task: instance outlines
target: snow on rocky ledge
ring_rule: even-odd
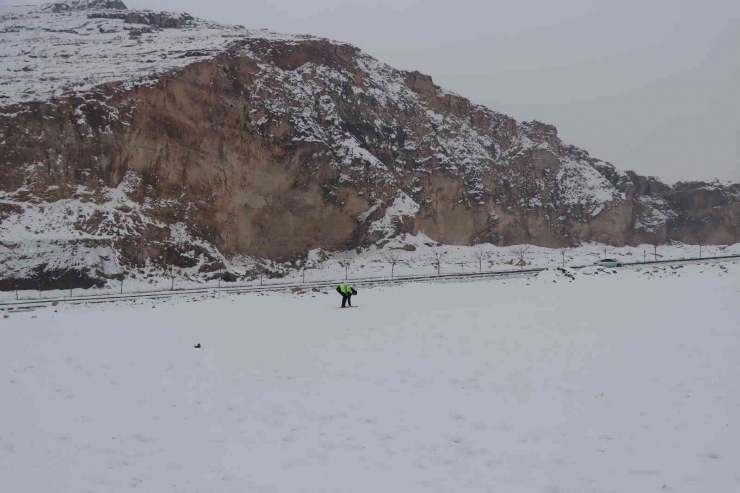
[[[403,222],[405,218],[414,218],[420,209],[419,205],[411,199],[408,195],[401,191],[395,199],[392,205],[386,209],[385,215],[380,219],[372,223],[370,230],[372,232],[379,232],[383,234],[386,239],[392,236],[396,233],[396,225]]]

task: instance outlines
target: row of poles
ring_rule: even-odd
[[[437,269],[437,275],[441,275],[441,264],[445,254],[437,254],[432,263]],[[403,262],[399,257],[392,257],[386,262],[391,265],[391,278],[394,277],[395,266]],[[345,261],[339,261],[340,265],[345,268],[345,280],[349,280],[349,269],[352,263]],[[479,260],[479,272],[482,272],[482,262],[489,259],[481,256],[476,258]],[[171,285],[171,290],[175,291],[175,277],[170,275]],[[305,283],[306,268],[301,269],[301,275],[302,283]],[[566,251],[562,250],[562,264],[565,268],[566,258]],[[124,295],[124,280],[123,278],[120,285],[120,294]],[[699,257],[701,260],[703,253],[703,245],[699,244]],[[264,273],[260,273],[260,286],[264,286]],[[654,260],[658,261],[657,246],[654,246]],[[19,291],[16,286],[15,292],[16,300],[19,301]],[[643,250],[643,261],[646,262],[647,250]],[[69,289],[70,298],[74,297],[73,296],[74,287]],[[218,288],[221,288],[222,279],[218,279]],[[39,285],[38,289],[40,298],[42,290]],[[524,268],[521,262],[522,256],[520,256],[520,267]]]

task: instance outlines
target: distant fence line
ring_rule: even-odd
[[[20,302],[25,303],[75,302],[94,301],[110,301],[151,297],[166,297],[174,295],[208,293],[213,291],[234,292],[295,289],[309,289],[313,287],[330,287],[345,279],[313,280],[302,280],[276,281],[262,277],[243,284],[213,280],[216,285],[178,288],[175,278],[171,278],[170,289],[137,290],[125,291],[126,278],[121,280],[120,289],[108,288],[109,293],[74,296],[74,290],[80,288],[69,288],[69,297],[45,298],[41,296],[42,290],[32,290],[40,292],[38,298],[21,298],[20,294],[28,291],[15,290],[15,300],[7,301],[0,301],[0,307],[14,305]],[[351,282],[357,286],[389,283],[418,282],[428,280],[443,280],[489,278],[537,273],[553,267],[524,268],[522,265],[519,269],[501,270],[482,270],[478,272],[453,272],[418,275],[405,275],[350,278]],[[740,255],[729,255],[698,258],[671,259],[643,262],[621,262],[625,266],[645,266],[669,263],[740,259]],[[592,265],[569,266],[573,269],[581,269]],[[63,291],[58,288],[52,291]]]

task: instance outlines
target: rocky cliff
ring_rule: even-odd
[[[444,244],[491,243],[502,245],[522,243],[558,247],[589,240],[618,245],[671,241],[721,243],[740,242],[740,185],[698,182],[670,185],[618,169],[559,139],[555,127],[538,122],[519,122],[436,86],[429,76],[391,68],[350,45],[319,38],[283,35],[206,22],[185,14],[130,11],[119,0],[0,9],[0,261],[19,279],[30,278],[45,270],[59,277],[113,276],[143,265],[175,265],[217,272],[235,258],[291,259],[315,248],[342,250],[382,243],[401,232],[421,232]]]

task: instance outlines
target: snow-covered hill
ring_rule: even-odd
[[[234,40],[252,36],[291,38],[266,32],[250,32],[242,26],[227,25],[203,20],[182,13],[127,10],[120,1],[80,1],[34,6],[0,7],[0,71],[2,75],[0,87],[0,107],[26,102],[43,102],[73,93],[82,94],[101,84],[117,81],[154,83],[150,76],[175,70],[197,62],[209,59],[226,50]],[[117,9],[109,8],[118,5]]]
[[[619,169],[559,140],[555,127],[538,122],[519,122],[436,86],[429,76],[394,69],[347,44],[314,37],[285,35],[208,22],[186,14],[129,10],[119,1],[98,0],[29,7],[4,7],[0,12],[0,252],[6,277],[25,286],[89,285],[144,269],[177,267],[209,277],[238,264],[248,271],[261,258],[300,263],[311,250],[339,251],[389,245],[409,236],[455,245],[489,243],[501,246],[529,243],[547,247],[565,247],[593,241],[619,246],[669,242],[730,244],[740,241],[740,184],[685,183],[672,186]]]

